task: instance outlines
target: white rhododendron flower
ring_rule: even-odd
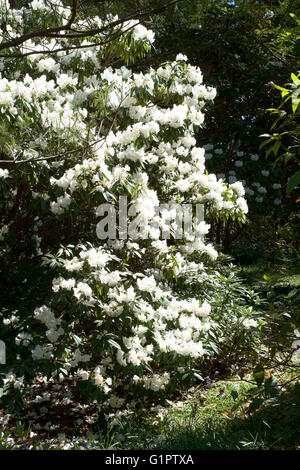
[[[253,328],[257,327],[258,326],[258,322],[255,320],[250,318],[249,320],[248,318],[243,321],[243,325],[244,325],[246,329]]]

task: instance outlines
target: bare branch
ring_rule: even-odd
[[[73,50],[76,50],[88,48],[105,45],[117,39],[123,34],[133,28],[133,26],[131,26],[131,27],[124,31],[118,32],[117,34],[109,36],[109,39],[106,40],[101,42],[97,42],[85,45],[78,45],[67,47],[63,47],[56,49],[51,50],[51,49],[46,50],[32,51],[26,53],[14,54],[0,54],[0,57],[9,58],[22,58],[30,55],[43,54],[48,54],[48,55],[57,53],[58,52]]]
[[[0,160],[0,165],[1,163],[13,165],[29,163],[44,161],[50,161],[60,159],[66,160],[64,159],[74,158],[74,154],[81,151],[85,151],[89,148],[104,140],[105,136],[99,140],[90,144],[86,144],[85,147],[80,147],[72,150],[66,151],[63,153],[49,156],[34,158],[32,158],[24,160]]]

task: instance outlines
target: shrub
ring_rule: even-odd
[[[134,73],[124,65],[119,68],[106,67],[112,61],[129,61],[148,52],[154,39],[152,32],[136,22],[122,22],[115,28],[112,19],[79,18],[73,24],[74,29],[81,30],[88,26],[103,27],[106,32],[110,23],[110,42],[102,32],[95,38],[84,39],[37,37],[20,44],[16,59],[8,54],[0,82],[0,97],[2,120],[1,137],[3,144],[0,181],[1,201],[1,256],[3,265],[8,274],[1,332],[7,347],[7,360],[2,377],[2,401],[8,406],[21,405],[22,391],[38,373],[56,377],[60,374],[75,378],[82,393],[101,402],[107,412],[129,405],[140,406],[156,397],[173,391],[190,376],[194,363],[209,354],[209,339],[211,304],[203,297],[180,299],[174,287],[174,279],[194,268],[193,254],[197,253],[203,262],[209,257],[216,258],[218,252],[203,239],[210,226],[202,221],[184,238],[176,239],[173,224],[169,240],[159,240],[160,233],[173,213],[173,208],[167,207],[157,215],[156,208],[160,203],[202,204],[207,214],[244,221],[247,210],[243,187],[239,182],[228,184],[205,171],[204,149],[197,147],[193,132],[203,125],[205,104],[215,96],[215,90],[203,85],[201,70],[188,64],[184,55],[147,73]],[[34,1],[27,7],[6,12],[7,27],[14,37],[40,23],[45,28],[68,18],[69,10],[59,3],[51,9],[47,3]],[[105,202],[120,217],[119,196],[126,197],[130,208],[135,210],[135,222],[140,229],[138,238],[124,238],[118,229],[116,239],[102,240],[97,236],[105,221],[98,222]],[[94,45],[95,39],[108,43],[99,47]]]

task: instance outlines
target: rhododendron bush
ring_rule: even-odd
[[[7,272],[17,265],[35,264],[47,275],[36,276],[34,283],[40,283],[41,293],[30,300],[36,305],[24,308],[21,295],[17,311],[2,310],[1,338],[6,344],[6,365],[0,365],[3,397],[22,395],[24,388],[39,372],[54,377],[60,374],[74,378],[83,393],[102,402],[106,410],[137,404],[173,390],[185,380],[192,382],[195,363],[212,352],[206,343],[210,325],[211,306],[205,298],[178,299],[173,288],[176,278],[204,266],[195,262],[196,258],[204,261],[218,257],[215,248],[204,240],[210,226],[203,220],[194,229],[177,240],[172,229],[170,239],[162,239],[160,233],[174,210],[167,206],[158,215],[155,208],[164,203],[203,205],[206,213],[221,215],[225,219],[231,217],[243,222],[247,208],[242,183],[228,184],[205,171],[205,149],[198,147],[193,133],[203,126],[206,101],[213,101],[216,91],[202,83],[201,71],[187,63],[185,56],[178,55],[175,61],[143,73],[133,73],[128,66],[128,61],[149,52],[155,35],[135,20],[118,25],[118,37],[112,42],[97,46],[94,39],[38,38],[28,39],[1,61],[0,92],[1,132],[0,206],[0,245],[2,264]],[[136,223],[143,228],[139,237],[122,237],[117,229],[115,238],[103,240],[97,236],[102,204],[111,204],[118,215],[119,196],[126,197],[128,207],[135,207]],[[45,2],[35,0],[26,8],[5,10],[8,35],[13,38],[28,24],[52,23],[52,15],[59,13],[62,22],[67,21],[69,10],[57,2],[54,11]],[[77,31],[84,30],[86,21],[79,17],[73,27]],[[103,25],[101,18],[88,18],[89,25]],[[120,64],[119,68],[107,65],[111,62]],[[107,24],[117,19],[107,18]]]

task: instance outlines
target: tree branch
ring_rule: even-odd
[[[276,59],[286,66],[289,70],[291,70],[291,66],[281,57],[274,52],[270,47],[255,34],[255,37],[259,44],[266,50]]]
[[[71,15],[68,21],[65,25],[55,27],[31,32],[23,35],[10,41],[0,44],[0,50],[4,50],[10,48],[19,46],[30,39],[39,38],[47,38],[45,37],[61,39],[80,39],[98,34],[103,33],[130,20],[139,20],[144,17],[152,14],[160,12],[183,0],[172,0],[166,4],[154,9],[141,12],[141,11],[114,21],[100,28],[95,28],[77,33],[59,34],[62,31],[72,30],[71,27],[77,15],[77,0],[73,0]],[[17,55],[0,55],[0,57],[12,57],[10,58],[21,57],[36,53],[50,53],[50,51],[36,52],[34,51],[30,53]],[[56,52],[64,50],[68,50],[66,47],[55,51]],[[73,48],[80,48],[77,46]]]
[[[71,15],[68,21],[65,25],[49,28],[46,30],[41,30],[34,32],[22,35],[22,36],[11,41],[8,41],[4,43],[0,44],[0,51],[11,47],[15,47],[25,42],[26,41],[35,37],[46,37],[50,34],[70,29],[70,28],[74,21],[76,17],[77,13],[77,0],[73,0],[72,3]]]

